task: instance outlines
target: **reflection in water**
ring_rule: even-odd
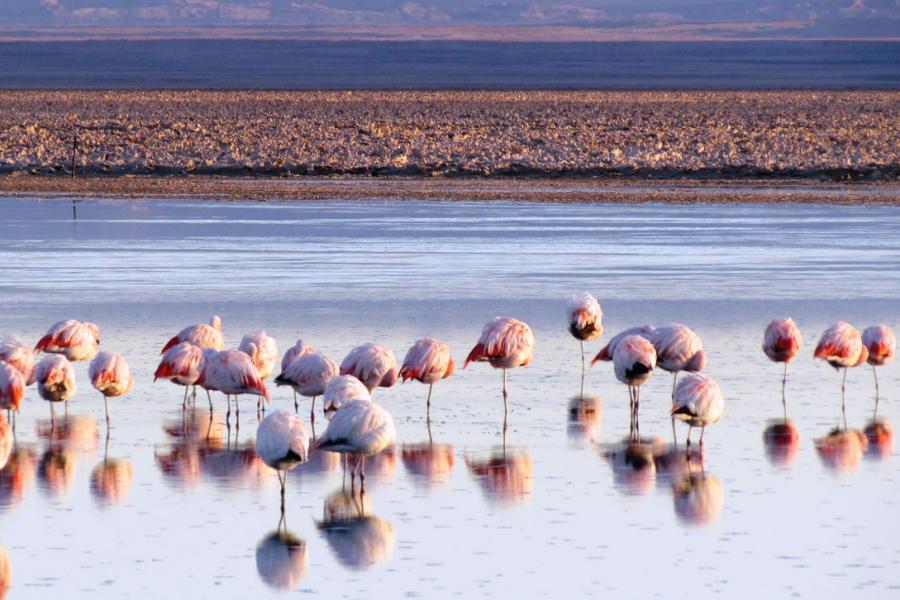
[[[450,478],[450,474],[454,463],[454,447],[450,444],[425,442],[413,444],[404,444],[401,451],[403,464],[412,477],[414,483],[428,485],[447,482]]]
[[[597,442],[597,433],[601,422],[602,412],[602,405],[599,397],[588,395],[577,395],[570,400],[567,410],[568,417],[567,422],[567,432],[570,439],[580,442],[584,441]]]
[[[270,587],[280,590],[291,590],[304,578],[309,566],[309,557],[305,541],[299,538],[285,528],[270,533],[259,542],[256,549],[256,563],[257,571],[261,580]]]
[[[38,470],[38,477],[43,489],[52,495],[61,495],[67,492],[73,480],[76,460],[75,453],[65,447],[57,446],[50,446],[41,457]]]
[[[693,525],[707,525],[718,517],[722,510],[724,503],[724,492],[720,481],[716,476],[702,472],[690,472],[672,486],[675,513],[681,522]]]
[[[799,432],[796,426],[792,421],[785,419],[777,419],[770,421],[763,434],[766,455],[771,464],[778,466],[787,466],[793,463],[799,453],[800,441]]]
[[[11,583],[12,569],[8,554],[4,548],[0,545],[0,600],[5,598]]]
[[[688,452],[683,448],[679,448],[674,445],[664,444],[659,439],[653,445],[653,454],[656,472],[657,485],[667,485],[669,488],[691,473],[702,469],[703,456],[697,451]]]
[[[323,511],[323,519],[318,525],[336,558],[341,565],[351,570],[364,570],[389,558],[392,553],[396,540],[396,535],[393,527],[390,523],[370,514],[370,507],[367,503],[368,495],[357,493],[351,494],[343,490],[338,490],[325,500]]]
[[[3,469],[12,452],[13,446],[13,432],[11,427],[5,416],[0,413],[0,469]]]
[[[666,447],[665,443],[659,439],[628,440],[620,445],[605,449],[603,456],[612,465],[614,482],[618,488],[627,493],[636,495],[645,493],[654,487],[656,479],[656,456],[663,453]]]
[[[91,475],[91,494],[102,503],[115,504],[124,500],[130,487],[133,475],[133,469],[129,460],[108,458],[108,450],[110,438],[109,430],[107,428],[104,456],[103,461],[95,467]]]
[[[326,475],[338,469],[341,463],[341,456],[339,453],[326,451],[316,448],[311,443],[307,461],[298,465],[293,470],[289,471],[289,476],[303,478],[307,478]]]
[[[866,453],[867,458],[879,459],[883,460],[890,456],[893,450],[894,434],[892,426],[886,419],[882,418],[871,421],[864,429],[864,433],[868,442]]]
[[[852,471],[857,467],[868,444],[867,438],[861,431],[853,429],[842,429],[838,428],[831,431],[826,437],[815,440],[815,444],[817,452],[824,465],[838,473]]]
[[[533,485],[533,471],[531,459],[526,449],[522,448],[512,448],[510,449],[496,449],[486,458],[466,457],[466,464],[488,498],[505,502],[514,502],[523,500],[532,493]]]
[[[372,477],[378,479],[386,479],[394,476],[397,467],[398,459],[398,451],[395,443],[374,455],[365,457],[365,473],[367,478]]]
[[[69,451],[87,455],[95,455],[99,444],[99,433],[96,419],[89,415],[68,415],[54,421],[48,419],[37,421],[37,434],[39,438],[46,441],[52,446],[63,445]]]
[[[21,445],[17,444],[0,473],[0,507],[11,506],[17,504],[21,501],[28,486],[34,480],[37,462],[37,456],[34,451]]]

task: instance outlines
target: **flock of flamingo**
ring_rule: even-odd
[[[433,384],[453,375],[456,366],[447,344],[427,336],[414,343],[399,366],[392,349],[369,342],[353,348],[339,365],[300,339],[283,354],[275,384],[293,389],[295,412],[276,410],[261,420],[256,436],[256,451],[264,463],[278,472],[283,506],[287,471],[306,461],[311,447],[344,454],[348,468],[352,459],[351,489],[358,475],[362,492],[365,487],[365,460],[394,444],[397,432],[390,413],[371,399],[375,389],[391,387],[399,380],[415,380],[428,385],[426,408],[429,420]],[[107,425],[110,420],[109,399],[127,394],[135,384],[126,360],[114,351],[100,351],[100,329],[92,323],[69,320],[54,324],[33,348],[11,337],[0,343],[0,409],[7,409],[7,418],[0,417],[0,457],[11,444],[15,420],[27,387],[36,383],[39,396],[50,403],[52,423],[55,403],[67,402],[77,391],[72,361],[90,360],[89,375],[92,386],[103,396]],[[631,410],[630,439],[639,441],[640,386],[648,381],[657,367],[673,375],[670,414],[674,439],[676,419],[688,425],[686,447],[690,448],[692,428],[700,428],[701,449],[706,427],[719,421],[725,410],[724,395],[715,380],[704,372],[707,360],[700,337],[684,324],[657,327],[646,325],[629,328],[611,338],[590,363],[612,361],[616,379],[627,386]],[[239,395],[257,396],[257,412],[264,411],[271,398],[264,381],[271,376],[279,362],[276,341],[261,330],[245,335],[237,350],[225,350],[221,319],[215,315],[208,323],[189,326],[177,333],[162,349],[154,380],[163,379],[184,387],[183,406],[196,397],[198,387],[206,391],[211,411],[213,390],[225,395],[230,420],[232,403],[239,420]],[[847,370],[867,363],[874,368],[893,361],[896,339],[890,328],[879,324],[861,332],[844,322],[837,322],[822,333],[813,355],[844,371],[841,383],[842,413]],[[463,369],[473,362],[486,362],[502,372],[502,396],[506,415],[508,394],[507,371],[531,363],[535,338],[528,324],[509,317],[497,317],[485,325],[478,340],[465,359]],[[603,332],[601,307],[594,295],[583,293],[573,296],[567,307],[568,330],[581,344],[582,373],[585,367],[584,341],[599,339]],[[803,340],[795,321],[786,317],[773,320],[764,331],[763,350],[770,360],[784,364],[783,390],[786,383],[788,365],[799,353]],[[311,441],[305,422],[298,415],[299,396],[310,398],[310,424],[315,432],[315,401],[320,395],[327,426],[321,435]]]

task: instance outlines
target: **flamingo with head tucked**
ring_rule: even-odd
[[[686,445],[691,446],[690,434],[693,427],[701,427],[700,445],[702,449],[705,427],[718,421],[724,413],[724,400],[721,390],[716,382],[706,374],[698,373],[688,373],[679,383],[676,388],[671,414],[675,418],[687,423],[689,427]]]
[[[323,394],[323,411],[327,419],[331,419],[336,412],[344,405],[354,400],[371,401],[371,396],[369,390],[355,377],[351,375],[340,375],[331,379],[325,387]]]
[[[100,341],[100,332],[98,327],[90,322],[82,322],[75,320],[68,320],[55,323],[36,344],[35,351],[64,355],[70,361],[90,360],[96,355]]]
[[[19,370],[13,365],[0,360],[0,410],[6,409],[11,421],[13,412],[18,412],[22,401],[24,397],[24,391],[26,386],[24,378]]]
[[[504,413],[506,413],[508,396],[507,385],[507,370],[513,368],[530,364],[533,356],[534,338],[531,328],[524,322],[508,317],[496,317],[484,326],[478,342],[471,350],[464,363],[464,370],[469,363],[485,361],[490,363],[492,367],[502,369],[503,379],[502,393],[504,402]]]
[[[251,357],[261,379],[266,380],[274,369],[278,361],[278,352],[277,345],[274,339],[266,334],[265,330],[260,330],[249,333],[243,337],[238,349]]]
[[[864,364],[868,357],[868,351],[862,340],[861,333],[846,322],[839,321],[827,329],[821,336],[814,352],[814,358],[824,360],[837,370],[843,368],[844,372],[841,382],[841,404],[844,424],[846,430],[845,395],[845,388],[847,371],[850,367],[854,367]]]
[[[43,358],[37,365],[35,374],[38,392],[41,398],[51,403],[51,425],[56,421],[53,407],[55,402],[66,402],[76,393],[75,371],[70,361],[63,354],[52,354]]]
[[[198,324],[186,327],[168,341],[162,349],[160,354],[164,354],[169,349],[183,342],[189,342],[203,349],[210,349],[221,351],[224,347],[224,338],[222,332],[222,324],[219,315],[215,315],[210,318],[209,324]]]
[[[302,339],[298,339],[295,344],[286,350],[282,358],[281,365],[281,372],[283,373],[291,363],[305,355],[317,351],[312,347],[305,343]]]
[[[651,378],[653,370],[657,363],[657,355],[653,344],[645,338],[639,335],[630,335],[623,338],[615,347],[613,358],[615,376],[621,382],[628,385],[631,410],[631,422],[630,429],[632,436],[639,436],[639,396],[640,386]]]
[[[405,382],[411,379],[430,385],[426,402],[427,418],[430,419],[430,409],[433,384],[452,375],[455,370],[455,365],[448,346],[440,341],[429,337],[425,337],[416,341],[406,354],[399,373],[401,378]]]
[[[598,338],[603,333],[602,319],[603,313],[598,301],[591,293],[584,292],[572,295],[567,307],[568,327],[570,333],[580,342],[582,374],[585,368],[584,351],[584,341]]]
[[[309,436],[303,421],[296,416],[281,410],[276,410],[262,421],[258,427],[256,439],[256,452],[266,465],[278,472],[279,481],[281,485],[281,509],[284,514],[285,484],[288,471],[307,461],[309,446]]]
[[[394,354],[388,347],[378,344],[366,343],[352,349],[340,364],[340,375],[353,375],[358,379],[372,392],[379,387],[389,388],[397,382],[398,376],[398,365]]]
[[[868,352],[867,363],[872,366],[876,389],[876,407],[879,395],[879,388],[876,367],[885,365],[893,361],[896,349],[896,339],[894,333],[889,326],[882,325],[877,325],[866,328],[862,333],[862,342]]]
[[[154,374],[154,382],[159,379],[167,379],[178,385],[184,386],[183,409],[187,406],[188,393],[190,386],[195,386],[200,373],[203,356],[203,349],[189,342],[182,342],[168,349],[164,354]],[[212,403],[207,392],[211,411]]]
[[[317,397],[323,394],[328,383],[338,375],[338,366],[327,357],[317,352],[313,352],[304,355],[290,363],[275,379],[276,386],[288,385],[294,390],[294,397],[295,411],[298,410],[297,394],[312,398],[310,417],[311,423],[315,423],[315,401]]]
[[[672,325],[654,329],[648,338],[654,346],[657,354],[657,366],[673,374],[673,383],[671,396],[673,403],[678,374],[680,371],[693,372],[702,371],[706,365],[706,355],[700,337],[688,327],[682,324],[677,323]],[[674,419],[672,421],[673,443],[677,444]]]
[[[14,338],[6,338],[0,344],[0,360],[9,364],[16,368],[22,374],[26,387],[34,383],[34,353],[31,347],[19,340]]]
[[[632,327],[622,331],[613,337],[595,356],[591,362],[591,366],[601,361],[607,362],[612,361],[616,349],[627,336],[636,335],[649,339],[655,328],[650,325],[644,325],[642,326]]]
[[[802,336],[798,327],[789,316],[773,319],[767,327],[764,335],[763,350],[767,357],[774,362],[784,362],[784,369],[782,390],[783,394],[783,404],[785,399],[785,388],[788,365],[798,353],[802,343]]]
[[[103,395],[104,399],[107,425],[110,421],[108,406],[108,398],[121,396],[127,393],[132,389],[134,382],[128,363],[122,356],[114,352],[102,351],[91,362],[89,368],[89,376],[93,387]]]
[[[195,383],[208,390],[219,391],[225,394],[228,402],[227,417],[230,417],[231,410],[230,397],[235,396],[236,413],[239,415],[238,395],[247,394],[258,396],[257,407],[259,413],[263,397],[267,404],[270,400],[269,393],[250,357],[244,353],[236,350],[218,351],[207,349],[204,353],[200,375]]]

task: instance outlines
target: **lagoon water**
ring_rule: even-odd
[[[86,364],[76,365],[79,391],[51,433],[49,406],[30,388],[17,423],[16,451],[0,476],[0,564],[8,556],[11,598],[161,596],[208,598],[249,594],[260,598],[283,591],[333,597],[558,597],[562,594],[631,597],[896,597],[900,590],[899,461],[892,443],[824,459],[814,443],[840,424],[838,374],[810,358],[816,338],[832,321],[900,326],[900,208],[821,205],[577,205],[450,202],[307,202],[79,201],[56,198],[0,200],[0,331],[34,341],[56,320],[79,317],[100,324],[103,345],[128,357],[137,382],[131,395],[111,401],[112,425],[107,435],[101,397],[90,388]],[[221,314],[229,347],[254,328],[265,328],[283,350],[300,337],[338,361],[357,343],[374,340],[391,346],[399,357],[422,334],[444,339],[460,363],[487,320],[501,313],[530,322],[537,340],[533,365],[513,371],[505,447],[499,373],[478,363],[435,386],[430,433],[425,423],[425,387],[413,382],[375,393],[398,422],[398,446],[369,463],[366,495],[360,507],[341,495],[341,465],[334,455],[321,455],[288,477],[286,521],[293,538],[270,536],[279,524],[277,477],[254,457],[255,403],[244,398],[239,422],[226,425],[221,395],[211,418],[204,397],[183,413],[181,388],[152,380],[159,349],[177,329]],[[686,464],[670,451],[669,374],[657,372],[641,393],[641,434],[660,438],[654,461],[625,460],[620,444],[628,432],[627,393],[603,362],[581,377],[578,344],[565,330],[564,305],[569,294],[582,289],[596,293],[604,307],[606,334],[586,346],[593,354],[613,333],[634,324],[684,321],[703,338],[712,374],[726,393],[726,415],[706,432],[703,460]],[[787,413],[800,438],[795,444],[767,445],[762,432],[782,414],[780,369],[761,353],[762,332],[771,317],[792,314],[806,339],[787,381]],[[872,422],[875,400],[871,369],[859,368],[848,377],[847,422],[860,431]],[[898,365],[881,368],[878,419],[896,421]],[[291,393],[273,386],[272,408],[291,408]]]

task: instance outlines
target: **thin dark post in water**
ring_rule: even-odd
[[[78,143],[77,133],[78,129],[76,124],[73,130],[72,154],[71,173],[71,177],[75,179],[76,173],[77,142]]]

